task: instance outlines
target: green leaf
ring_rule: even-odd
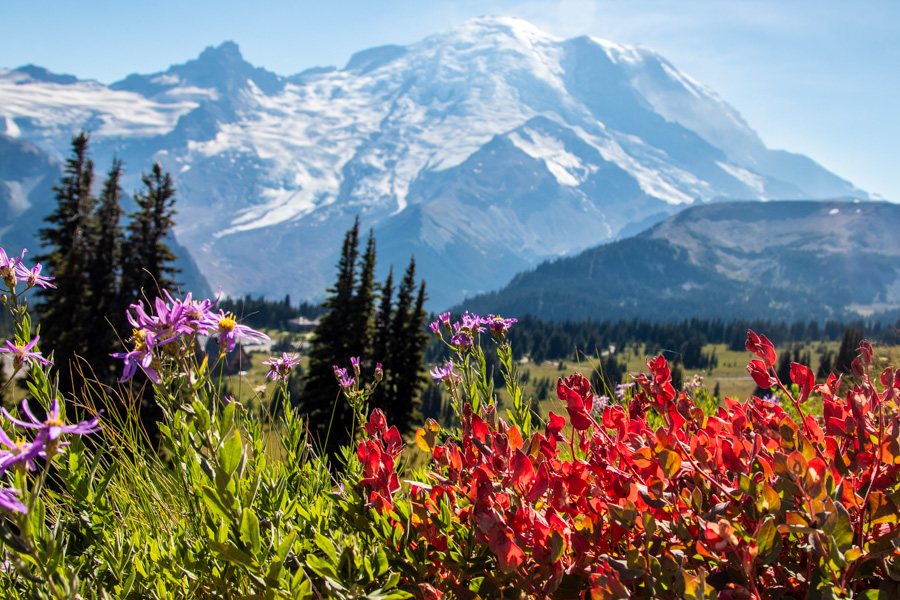
[[[306,558],[306,562],[307,566],[320,576],[336,580],[338,577],[337,573],[333,564],[313,554],[309,554]]]
[[[276,551],[276,560],[283,563],[287,556],[294,542],[295,532],[291,532],[279,545]]]
[[[333,564],[337,564],[338,561],[335,547],[331,540],[320,533],[316,533],[314,540],[317,547],[323,552],[324,552]]]
[[[826,532],[833,536],[838,549],[843,552],[851,547],[854,541],[854,530],[849,513],[842,503],[835,504],[837,518],[831,531],[826,530]],[[829,519],[825,525],[827,527],[828,522],[832,520]]]
[[[258,555],[260,551],[259,525],[259,521],[257,516],[251,509],[247,508],[242,511],[242,516],[240,528],[240,538],[244,543],[249,545],[254,556]]]
[[[752,498],[756,498],[756,484],[754,480],[749,476],[742,473],[738,475],[738,486],[741,491]]]
[[[255,562],[253,558],[237,548],[231,542],[221,543],[210,540],[209,543],[210,548],[217,557],[232,563],[251,568],[255,566]]]
[[[758,557],[764,565],[770,564],[779,557],[783,543],[782,537],[778,534],[774,516],[768,515],[763,521],[756,539],[759,550]]]
[[[236,429],[233,434],[225,443],[219,453],[220,466],[231,476],[240,464],[243,456],[243,447],[240,432]]]
[[[218,493],[207,485],[201,485],[200,487],[203,499],[208,508],[216,514],[224,519],[229,520],[232,518],[232,513],[229,507],[224,504],[219,497]]]
[[[681,466],[682,461],[679,455],[675,452],[668,450],[662,450],[658,455],[659,464],[667,478],[672,478],[677,473]]]
[[[376,551],[375,556],[375,562],[376,566],[375,573],[376,576],[380,576],[384,574],[389,568],[389,564],[387,555],[383,548],[379,546]]]

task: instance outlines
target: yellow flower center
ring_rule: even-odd
[[[236,321],[230,313],[218,321],[218,330],[222,333],[226,333],[234,331],[236,325]]]

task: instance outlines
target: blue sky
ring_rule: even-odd
[[[480,15],[507,15],[523,18],[557,36],[594,35],[622,43],[639,43],[660,52],[677,67],[715,90],[737,109],[770,147],[804,153],[866,190],[900,202],[900,115],[900,0],[559,0],[553,1],[471,0],[292,0],[145,0],[140,2],[97,0],[4,0],[0,5],[0,67],[10,68],[33,62],[53,71],[111,83],[133,72],[152,73],[195,57],[207,46],[235,40],[248,61],[285,76],[313,66],[343,66],[354,52],[377,45],[410,43]]]

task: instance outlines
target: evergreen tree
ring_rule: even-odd
[[[415,274],[415,261],[413,257],[398,288],[396,306],[394,310],[391,326],[389,357],[384,369],[390,383],[386,386],[383,409],[389,421],[394,424],[403,432],[408,431],[413,423],[421,419],[419,393],[427,382],[422,365],[422,355],[431,338],[426,332],[424,323],[427,315],[423,308],[426,297],[424,281],[419,287],[418,295],[414,297],[416,291]]]
[[[346,325],[348,340],[348,357],[360,357],[364,363],[368,363],[371,351],[373,320],[375,309],[375,297],[374,280],[376,256],[374,236],[370,230],[365,254],[363,256],[357,286],[350,307],[350,314]]]
[[[125,313],[128,307],[121,300],[119,284],[122,256],[122,232],[120,221],[124,213],[120,203],[122,192],[120,181],[123,174],[122,160],[115,159],[108,173],[95,215],[95,226],[92,243],[92,254],[88,275],[93,308],[92,343],[87,358],[98,381],[109,385],[116,380],[116,371],[119,361],[110,357],[111,352],[121,351],[123,341],[120,336],[126,337],[128,326]]]
[[[825,350],[820,357],[819,364],[816,374],[817,381],[823,382],[826,381],[829,376],[832,372],[833,368],[832,364],[833,354],[832,350]]]
[[[837,356],[834,361],[833,367],[835,374],[842,374],[852,376],[852,363],[858,355],[860,342],[863,340],[864,334],[862,330],[853,327],[849,327],[845,330]]]
[[[177,258],[170,249],[166,241],[174,226],[175,189],[170,175],[163,172],[159,163],[155,163],[150,173],[142,176],[143,190],[135,194],[134,199],[138,209],[131,217],[127,238],[124,244],[124,260],[122,280],[122,288],[126,299],[137,300],[143,292],[151,300],[164,290],[174,291],[178,284],[171,278],[181,271],[171,264]]]
[[[380,290],[380,300],[379,307],[374,319],[374,336],[372,352],[372,359],[377,362],[386,363],[390,353],[390,326],[392,319],[393,275],[392,266],[385,281]],[[372,400],[373,407],[383,408],[384,386],[378,386]]]
[[[346,443],[352,421],[352,413],[348,403],[341,398],[333,369],[334,365],[349,366],[348,324],[351,317],[356,281],[359,221],[358,217],[353,226],[345,235],[338,267],[338,276],[335,285],[327,290],[328,295],[322,306],[329,312],[322,316],[314,334],[302,393],[297,400],[301,413],[306,414],[311,432],[324,450],[333,456],[342,443]]]
[[[72,138],[72,156],[66,161],[65,172],[60,185],[53,188],[58,202],[56,209],[44,219],[50,225],[40,230],[39,235],[46,253],[37,258],[55,279],[56,289],[38,290],[38,296],[42,300],[37,309],[41,324],[42,346],[52,350],[59,376],[60,390],[64,392],[73,390],[74,374],[78,367],[69,364],[78,357],[87,357],[93,336],[94,314],[92,293],[87,275],[92,265],[92,238],[95,227],[93,212],[96,201],[91,193],[93,178],[93,163],[87,156],[89,137],[84,131]]]

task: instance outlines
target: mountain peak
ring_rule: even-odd
[[[495,16],[482,16],[466,20],[464,23],[443,33],[433,37],[437,39],[449,39],[467,43],[482,43],[486,40],[490,43],[495,43],[503,38],[511,38],[519,43],[524,42],[528,44],[541,43],[548,44],[562,41],[562,39],[547,33],[531,23],[520,18]]]
[[[245,62],[239,48],[238,44],[229,40],[222,42],[218,47],[207,46],[197,59],[198,61],[207,65],[211,64],[239,64]]]
[[[61,84],[65,85],[75,83],[78,81],[77,77],[66,74],[56,74],[43,67],[32,64],[28,64],[14,69],[14,72],[23,74],[33,81],[40,81]]]

